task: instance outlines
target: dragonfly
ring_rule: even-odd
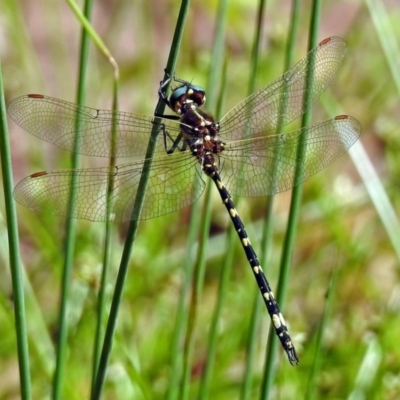
[[[13,193],[17,202],[33,210],[95,221],[128,221],[132,219],[139,182],[144,168],[149,161],[144,159],[151,131],[156,129],[159,134],[156,140],[154,156],[151,161],[147,186],[139,219],[148,219],[174,212],[193,203],[202,195],[208,177],[213,181],[237,233],[271,319],[272,325],[291,364],[298,365],[298,357],[285,321],[232,199],[232,195],[248,197],[268,196],[291,189],[326,167],[343,154],[357,141],[361,131],[360,122],[348,115],[340,115],[311,126],[284,133],[281,129],[308,110],[335,78],[346,51],[346,43],[340,37],[331,37],[324,40],[281,76],[252,94],[234,107],[218,121],[202,109],[206,98],[204,89],[187,81],[169,77],[162,81],[158,91],[160,98],[177,116],[149,116],[90,108],[43,95],[33,94],[18,97],[9,104],[8,111],[13,120],[28,132],[63,149],[90,156],[109,157],[137,157],[135,161],[106,167],[33,173],[17,184]],[[74,202],[69,208],[69,195],[73,175],[75,194]],[[80,140],[76,141],[77,121],[79,121]],[[175,85],[169,97],[167,88],[171,82]],[[299,148],[306,154],[302,160],[298,158]],[[112,142],[113,125],[118,139]]]

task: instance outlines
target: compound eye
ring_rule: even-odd
[[[204,103],[206,98],[204,89],[199,86],[195,85],[182,85],[174,90],[171,95],[169,101],[171,107],[175,112],[180,113],[182,112],[182,106],[185,104],[193,103],[197,106],[201,107]]]
[[[170,105],[170,106],[175,112],[180,113],[181,111],[182,105],[184,102],[187,96],[188,86],[184,85],[177,88],[171,93],[169,101]]]
[[[189,89],[190,93],[190,98],[196,105],[200,107],[201,106],[205,103],[206,98],[205,91],[202,87],[193,85],[191,85]]]

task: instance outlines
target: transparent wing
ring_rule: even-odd
[[[25,95],[15,99],[9,104],[8,111],[12,119],[25,130],[37,137],[64,149],[91,156],[106,157],[111,157],[111,136],[113,121],[115,121],[117,134],[117,141],[115,151],[115,157],[141,156],[145,154],[155,118],[150,116],[133,114],[124,112],[114,112],[107,110],[100,110],[77,105],[69,102],[42,95]],[[162,118],[162,124],[159,128],[164,125],[171,136],[176,136],[180,131],[179,122]],[[155,152],[165,152],[163,139],[160,134]],[[79,120],[81,131],[81,141],[75,150],[75,139]]]
[[[221,177],[231,194],[247,197],[253,197],[270,195],[287,190],[301,183],[327,166],[343,154],[353,145],[360,135],[361,129],[360,123],[354,118],[346,115],[342,115],[315,125],[285,134],[274,135],[256,139],[227,143],[220,159]],[[295,177],[297,149],[300,139],[304,137],[304,149],[306,156],[300,167],[299,174]]]
[[[66,216],[68,211],[69,191],[72,174],[76,175],[77,181],[75,186],[76,194],[72,215],[75,218],[80,218],[95,221],[105,221],[107,217],[107,195],[110,179],[114,182],[111,197],[111,210],[110,219],[117,221],[127,221],[131,219],[140,178],[143,169],[144,161],[124,164],[111,168],[98,168],[74,170],[62,170],[36,173],[19,182],[14,191],[14,197],[21,204],[31,209],[54,214]],[[192,203],[202,194],[205,184],[201,178],[200,166],[197,161],[190,153],[186,152],[159,157],[153,160],[140,219],[149,219],[173,212]]]
[[[307,56],[296,64],[283,75],[265,87],[257,91],[241,102],[226,114],[220,121],[220,136],[228,140],[237,140],[242,138],[263,136],[268,131],[275,131],[278,125],[284,126],[303,114],[320,96],[325,89],[329,86],[336,75],[346,51],[346,45],[342,38],[332,37],[321,42],[318,47],[309,52]],[[312,66],[312,78],[311,83],[307,83],[307,76]],[[305,103],[305,91],[310,91],[307,103]]]

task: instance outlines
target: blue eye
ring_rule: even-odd
[[[170,100],[169,100],[171,105],[175,104],[187,91],[189,86],[183,85],[174,90],[170,96]]]
[[[191,89],[195,92],[205,93],[205,91],[201,86],[195,85],[189,85],[190,90]]]
[[[171,108],[177,111],[181,108],[183,103],[190,101],[198,106],[202,106],[205,101],[205,90],[201,86],[195,85],[183,85],[175,89],[172,93],[170,97],[169,101]]]

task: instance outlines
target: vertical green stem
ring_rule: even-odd
[[[200,225],[201,229],[198,250],[194,268],[194,278],[192,284],[192,293],[188,315],[188,325],[184,345],[183,354],[183,372],[181,388],[179,399],[184,400],[188,399],[189,394],[192,358],[194,347],[194,334],[197,316],[197,310],[203,288],[205,268],[205,256],[206,246],[211,220],[211,185],[208,185],[206,189],[203,212]]]
[[[192,355],[194,347],[194,339],[193,335],[195,327],[198,306],[203,286],[207,245],[211,220],[211,195],[213,188],[208,184],[204,198],[204,207],[201,225],[200,240],[195,269],[195,273],[192,296],[189,313],[189,321],[187,333],[185,340],[184,353],[184,366],[181,391],[180,398],[184,400],[188,399],[188,393],[190,385],[190,375]],[[225,30],[227,11],[227,0],[220,0],[218,8],[212,56],[210,57],[213,61],[210,65],[207,88],[207,103],[208,109],[212,110],[216,108],[218,90],[221,72],[223,65]],[[201,384],[200,393],[200,397],[205,394],[207,382],[203,380]]]
[[[297,185],[293,190],[290,208],[289,212],[288,225],[282,251],[282,255],[280,269],[281,272],[278,284],[277,293],[277,301],[282,306],[284,298],[285,289],[287,285],[290,268],[291,259],[293,251],[297,228],[300,209],[302,190],[302,185]],[[267,350],[267,360],[262,390],[261,399],[268,399],[271,393],[274,374],[273,368],[270,367],[268,360],[276,350],[277,337],[273,334],[271,329],[269,337],[269,346]],[[311,19],[309,33],[309,49],[314,48],[317,42],[318,25],[320,14],[320,0],[314,0],[311,15]],[[304,140],[307,138],[303,135],[299,143],[297,153],[297,165],[301,165],[302,161],[305,156],[305,151]],[[302,123],[302,127],[307,126],[311,119],[311,112],[309,110],[303,114]],[[313,75],[313,70],[312,65],[308,68],[307,79],[307,85],[310,87]],[[309,97],[312,91],[308,89],[305,94],[304,105],[309,103],[308,95]],[[301,171],[300,168],[296,168],[294,182]]]
[[[70,282],[75,248],[76,230],[76,222],[74,218],[67,218],[66,225],[66,235],[64,249],[64,262],[62,275],[61,288],[59,318],[59,333],[56,358],[56,367],[53,382],[53,399],[60,399],[62,396],[62,390],[66,359],[66,353],[68,330],[68,323],[67,319],[68,309],[68,300],[70,288]],[[85,29],[82,28],[78,85],[77,104],[84,104],[88,58],[88,51],[89,39]],[[75,195],[76,177],[74,174],[71,179],[69,198],[69,209],[68,214],[72,213],[75,200]],[[80,155],[75,152],[72,155],[72,160],[71,164],[73,169],[79,168],[80,164]],[[75,145],[77,148],[80,140],[80,122],[78,117],[76,123],[76,132]],[[85,4],[85,13],[87,18],[89,18],[91,8],[92,0],[87,0]]]
[[[166,400],[175,400],[178,395],[178,385],[183,371],[185,355],[182,355],[181,346],[188,328],[188,313],[186,310],[186,304],[194,277],[195,264],[194,243],[196,242],[200,217],[199,206],[199,201],[191,207],[190,222],[188,232],[188,240],[187,238],[188,248],[187,255],[184,261],[184,280],[181,287],[176,315],[176,319],[172,341],[171,352],[171,372],[169,378],[168,388],[166,396]]]
[[[227,255],[224,259],[224,261],[221,266],[221,270],[219,284],[217,300],[212,319],[209,332],[208,339],[207,355],[201,382],[199,389],[199,393],[198,400],[209,399],[209,392],[216,354],[219,321],[221,314],[224,296],[228,286],[228,281],[234,256],[234,251],[227,251]],[[225,63],[222,78],[220,99],[225,98],[226,84],[226,71],[227,63]],[[230,229],[228,235],[228,244],[236,235],[235,229]],[[223,102],[221,99],[218,103],[217,115],[220,115]],[[215,189],[210,185],[210,191]],[[224,32],[221,28],[219,31]],[[212,215],[210,211],[208,215]],[[207,238],[209,234],[207,230]]]
[[[30,366],[26,324],[26,320],[24,298],[24,286],[21,265],[17,219],[14,199],[13,198],[13,179],[12,175],[10,146],[8,138],[7,116],[5,103],[1,64],[0,59],[0,146],[1,164],[3,179],[3,184],[6,212],[10,267],[12,286],[16,336],[18,355],[18,361],[20,380],[21,399],[26,400],[31,399]]]
[[[253,304],[251,317],[247,339],[246,350],[246,355],[245,370],[241,388],[240,399],[245,400],[250,398],[254,369],[253,367],[257,353],[257,345],[258,329],[261,311],[263,303],[260,298],[260,294],[259,289],[255,287],[255,296]],[[261,49],[262,30],[264,23],[264,19],[266,4],[266,0],[260,0],[257,15],[257,21],[251,59],[251,70],[249,82],[248,94],[253,93],[256,87],[256,80],[259,63],[259,56]],[[267,255],[267,247],[266,242],[263,241],[260,256],[260,262],[262,266],[266,264],[265,260]],[[266,223],[268,224],[264,230],[264,237],[269,237],[272,232],[272,221],[267,215]],[[236,236],[236,232],[232,235],[232,240]],[[238,200],[236,198],[235,203],[237,204]],[[230,231],[234,231],[233,226]]]
[[[320,362],[322,345],[324,329],[330,316],[333,305],[336,289],[338,277],[339,268],[335,265],[332,272],[326,296],[326,303],[325,301],[322,317],[317,330],[314,351],[314,356],[309,373],[306,389],[304,396],[304,400],[311,400],[315,398],[316,389],[317,389],[318,374],[320,366]],[[333,258],[338,261],[337,257]]]
[[[128,229],[114,292],[102,350],[99,365],[98,372],[91,398],[96,399],[100,398],[103,386],[115,331],[118,313],[129,264],[130,257],[135,237],[137,232],[141,209],[144,199],[151,163],[155,148],[157,136],[160,130],[158,118],[155,118],[154,125],[145,157],[147,161],[144,165],[138,188],[137,194],[130,223]],[[173,41],[166,70],[171,73],[174,69],[182,37],[184,25],[190,0],[183,0],[181,6]],[[162,115],[165,107],[165,105],[160,99],[155,110],[155,115]]]
[[[279,343],[272,325],[269,332],[266,352],[266,356],[262,389],[263,394],[261,398],[268,398],[273,383],[274,375],[274,369],[273,367],[276,353]],[[295,42],[298,30],[300,10],[300,0],[295,0],[292,2],[291,21],[289,29],[284,65],[284,71],[288,70],[293,63],[293,55],[295,47]],[[282,307],[283,307],[286,290],[290,264],[281,264],[280,273],[276,295],[278,303]],[[273,215],[273,197],[271,197],[268,202],[266,220],[266,224],[272,223]],[[265,227],[266,231],[271,230],[272,232],[272,227]],[[279,125],[277,134],[281,128]],[[281,107],[285,107],[284,102]]]
[[[103,323],[106,311],[106,291],[108,279],[108,272],[110,268],[111,247],[112,237],[112,229],[113,225],[112,220],[109,216],[112,211],[111,197],[113,192],[115,174],[111,174],[109,178],[107,196],[107,220],[105,224],[105,238],[103,260],[101,279],[97,308],[97,322],[96,331],[93,349],[92,385],[92,393],[94,389],[101,352],[101,342],[104,334]],[[109,162],[110,169],[115,166],[116,160],[115,156],[117,139],[117,131],[116,120],[114,117],[112,124],[111,145],[110,143],[111,155]],[[113,111],[118,111],[118,79],[114,79],[113,102]]]

